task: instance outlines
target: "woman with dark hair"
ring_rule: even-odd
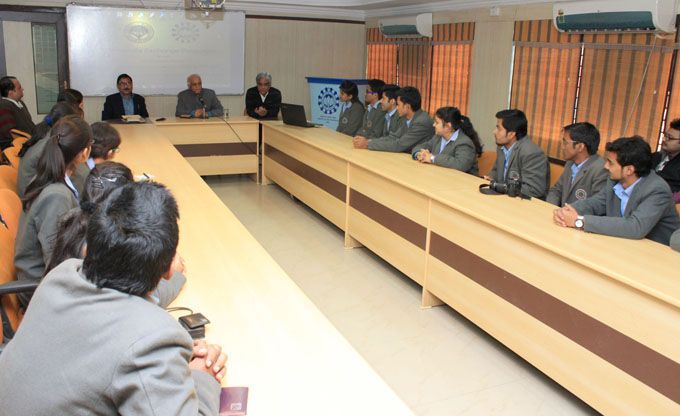
[[[455,107],[442,107],[435,112],[435,134],[432,139],[414,148],[412,153],[413,159],[425,163],[432,163],[437,165],[459,170],[476,176],[479,174],[477,158],[482,154],[482,146],[478,135],[468,117],[461,114],[460,110]]]
[[[59,222],[53,249],[45,270],[45,274],[69,258],[84,258],[86,251],[86,234],[88,221],[101,202],[105,200],[112,191],[129,183],[133,182],[133,175],[128,167],[120,163],[109,161],[104,161],[91,170],[85,181],[80,200],[80,206],[71,210],[64,214]],[[175,272],[170,280],[162,279],[151,297],[153,301],[163,307],[169,305],[176,297],[186,281],[186,277],[182,273],[184,269],[181,257],[177,256],[177,262],[174,266]]]
[[[82,93],[77,90],[73,89],[65,89],[58,94],[57,98],[57,102],[65,102],[70,104],[80,109],[80,110],[84,110],[83,96]]]
[[[353,82],[345,79],[339,86],[340,92],[340,100],[342,103],[337,130],[335,131],[354,137],[362,125],[365,110],[363,104],[359,101],[358,94],[359,94],[357,85]]]
[[[103,162],[113,159],[118,151],[121,142],[121,138],[117,130],[108,123],[104,122],[96,122],[91,125],[94,140],[90,156],[86,162],[78,166],[72,178],[73,182],[77,190],[83,190],[86,179],[91,171],[97,165]]]
[[[23,207],[16,240],[14,263],[18,280],[40,281],[44,275],[45,265],[51,254],[58,221],[63,214],[77,206],[79,196],[70,179],[76,166],[88,159],[92,141],[92,133],[88,124],[78,116],[71,115],[63,117],[54,125],[38,163],[37,174],[28,186],[22,199]],[[23,305],[26,306],[31,297],[25,295],[19,297]]]
[[[18,154],[21,158],[19,165],[17,181],[17,193],[19,197],[23,197],[26,188],[37,172],[37,167],[38,161],[48,140],[44,140],[49,137],[49,133],[53,125],[64,116],[78,114],[75,106],[65,102],[58,102],[44,118],[42,122],[37,125],[34,133],[30,139],[24,144]]]

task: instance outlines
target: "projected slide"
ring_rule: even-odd
[[[208,15],[196,11],[146,9],[131,9],[75,6],[69,5],[67,9],[69,56],[71,86],[88,96],[107,95],[116,92],[116,77],[121,73],[128,73],[134,79],[134,92],[144,95],[175,95],[186,87],[186,76],[192,73],[201,74],[204,87],[214,89],[217,94],[244,94],[244,60],[245,14],[241,12],[213,12]]]

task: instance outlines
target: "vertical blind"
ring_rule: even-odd
[[[423,98],[423,108],[432,114],[440,106],[457,106],[465,115],[469,105],[469,85],[472,43],[474,36],[474,23],[454,23],[433,25],[433,38],[407,38],[385,39],[377,28],[367,28],[367,77],[381,79],[388,83],[398,84],[402,86],[413,86],[419,89]]]

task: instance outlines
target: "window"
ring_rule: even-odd
[[[59,91],[59,79],[57,49],[56,25],[50,24],[36,24],[32,24],[34,68],[37,104],[37,113],[44,114],[49,112],[51,108],[56,102]]]
[[[381,78],[387,83],[393,83],[405,86],[413,86],[419,89],[423,98],[423,108],[430,113],[443,106],[457,106],[463,114],[467,113],[469,105],[469,83],[474,23],[457,23],[433,25],[433,39],[421,38],[409,38],[385,39],[377,28],[367,29],[367,78]]]

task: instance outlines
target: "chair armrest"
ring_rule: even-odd
[[[34,292],[38,286],[40,282],[24,281],[13,281],[0,285],[0,295],[18,293],[27,293]]]

